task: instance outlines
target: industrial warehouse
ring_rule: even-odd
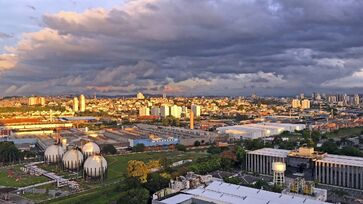
[[[289,204],[293,203],[300,204],[324,204],[328,202],[325,202],[297,195],[289,195],[271,192],[263,190],[227,183],[220,181],[213,181],[205,187],[197,188],[184,191],[181,193],[166,199],[159,201],[153,199],[153,204],[158,204],[193,203],[197,204],[214,203],[246,204]]]
[[[272,163],[275,162],[282,162],[286,163],[286,174],[291,174],[291,176],[299,176],[303,177],[307,180],[314,180],[320,183],[356,189],[363,189],[363,158],[358,157],[335,155],[314,151],[314,148],[301,147],[297,150],[287,150],[268,148],[261,149],[247,152],[246,165],[247,171],[263,174],[273,174]]]
[[[280,134],[285,131],[292,132],[302,130],[306,128],[306,124],[299,124],[279,123],[259,123],[255,124],[247,124],[243,125],[229,126],[217,128],[217,131],[222,134],[226,134],[233,138],[237,140],[240,139],[255,139],[260,138],[267,137]]]

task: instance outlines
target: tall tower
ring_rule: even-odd
[[[79,98],[80,106],[80,112],[85,112],[86,106],[85,96],[83,94],[79,96],[80,100]]]
[[[77,97],[74,97],[73,102],[73,110],[74,112],[78,112],[79,110],[79,101]]]
[[[192,110],[190,110],[190,129],[194,129],[194,114]]]
[[[286,164],[282,162],[274,162],[272,163],[273,177],[273,181],[274,185],[280,186],[284,186],[285,182],[284,175],[284,173],[286,169]]]

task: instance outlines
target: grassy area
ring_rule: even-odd
[[[75,204],[80,203],[95,204],[99,204],[108,203],[113,200],[117,200],[118,197],[117,197],[120,193],[116,191],[118,184],[111,184],[113,185],[104,186],[101,188],[95,188],[91,190],[74,195],[69,196],[65,198],[55,199],[51,201],[50,201],[46,203],[59,204],[68,204],[70,203]]]
[[[48,179],[42,176],[32,176],[21,171],[20,169],[21,165],[20,165],[15,166],[2,168],[0,168],[0,186],[15,187],[22,187],[30,185],[44,182],[48,181]]]
[[[176,161],[190,159],[196,159],[200,157],[206,156],[206,153],[202,152],[156,152],[152,153],[139,153],[127,155],[119,156],[110,156],[106,157],[106,158],[108,162],[108,177],[105,182],[111,181],[115,181],[115,179],[119,179],[123,177],[127,172],[127,169],[128,161],[133,160],[140,160],[144,161],[155,160],[161,159],[165,157],[170,160],[174,162]]]
[[[333,132],[327,133],[327,136],[331,138],[338,137],[348,137],[359,136],[363,130],[363,127],[356,127],[354,128],[343,128]]]
[[[120,183],[124,177],[127,173],[127,167],[128,161],[133,160],[139,160],[146,161],[164,158],[165,157],[174,162],[176,161],[190,159],[194,160],[198,158],[207,156],[207,153],[201,152],[158,152],[156,153],[139,153],[126,155],[108,156],[106,157],[108,164],[108,177],[103,184],[103,186],[98,183],[86,183],[81,185],[88,185],[94,187],[87,191],[82,193],[69,196],[66,198],[62,198],[56,199],[48,203],[60,204],[77,203],[100,204],[106,204],[110,202],[118,199],[120,195],[116,188],[119,184],[110,184],[120,179]]]
[[[30,200],[37,202],[45,200],[49,198],[50,198],[48,194],[32,193],[24,193],[26,194],[22,194],[22,196]]]

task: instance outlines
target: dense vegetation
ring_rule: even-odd
[[[0,142],[0,163],[11,163],[16,162],[22,159],[22,155],[21,153],[14,144],[15,143],[9,142]]]

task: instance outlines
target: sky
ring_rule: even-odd
[[[363,81],[363,0],[306,0],[302,1],[280,0],[111,0],[104,1],[94,0],[0,0],[0,96],[27,95],[95,94],[110,95],[124,95],[133,94],[139,91],[149,94],[160,94],[192,96],[199,95],[239,96],[253,94],[282,96],[316,92],[335,93],[362,93]]]

